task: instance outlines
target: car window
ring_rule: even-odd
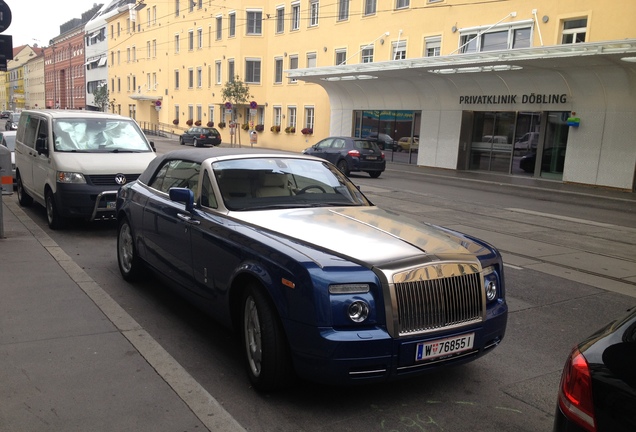
[[[31,148],[35,148],[35,142],[38,128],[40,120],[34,116],[29,116],[27,118],[23,136],[23,140],[22,142],[26,145]]]
[[[345,140],[343,139],[334,139],[332,146],[332,148],[339,149],[341,149],[345,147]]]
[[[200,164],[195,162],[180,160],[171,160],[165,162],[160,168],[155,176],[148,186],[167,194],[172,187],[188,188],[194,192],[197,197]]]
[[[334,140],[330,138],[320,141],[316,146],[317,148],[324,149],[331,147],[333,141]]]
[[[203,180],[201,189],[201,193],[200,202],[202,206],[213,208],[218,208],[218,203],[215,195],[210,177],[206,170],[203,175]]]

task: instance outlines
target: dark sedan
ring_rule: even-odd
[[[629,314],[609,324],[575,346],[567,360],[563,372],[560,385],[554,427],[554,432],[632,432],[636,430],[636,307]]]
[[[199,147],[207,145],[217,146],[221,144],[222,141],[220,132],[216,128],[210,127],[191,127],[180,136],[179,141],[180,145],[190,144],[195,147]]]
[[[336,165],[346,176],[353,172],[366,172],[373,178],[379,177],[386,167],[385,155],[380,149],[375,141],[368,139],[345,137],[330,137],[322,140],[316,144],[309,148],[305,149],[302,153],[322,158],[327,160]]]
[[[418,222],[374,206],[336,166],[322,159],[300,154],[242,148],[182,149],[155,158],[138,180],[122,186],[117,197],[117,252],[119,269],[125,280],[133,281],[148,268],[163,276],[177,291],[224,324],[239,331],[249,380],[257,390],[270,390],[289,383],[294,376],[329,384],[348,384],[408,378],[443,367],[469,362],[493,350],[504,338],[507,316],[502,257],[496,249],[480,240],[452,231]]]

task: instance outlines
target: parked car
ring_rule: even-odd
[[[34,200],[45,207],[48,224],[51,229],[61,229],[71,217],[90,220],[115,218],[116,193],[120,186],[137,178],[155,156],[153,143],[149,142],[137,123],[129,117],[95,111],[75,110],[35,110],[22,111],[16,138],[16,188],[20,206],[30,206]]]
[[[181,145],[191,144],[196,147],[207,145],[217,146],[221,144],[222,141],[220,132],[216,128],[210,127],[191,127],[180,136],[179,141]]]
[[[329,137],[320,141],[316,144],[302,151],[302,153],[326,159],[338,167],[346,176],[353,172],[366,172],[373,178],[379,177],[386,167],[386,163],[385,156],[378,146],[375,141],[368,139],[345,137]]]
[[[15,153],[15,147],[16,131],[5,131],[0,133],[1,136],[0,141],[0,145],[3,145],[8,148],[11,152],[11,159],[12,169],[13,183],[15,184],[16,180],[16,176]]]
[[[8,119],[13,112],[11,111],[4,111],[0,112],[0,119]]]
[[[397,150],[400,151],[413,152],[417,152],[419,148],[419,137],[403,137],[398,140],[397,146]]]
[[[536,150],[539,139],[539,132],[527,132],[522,136],[515,141],[514,148],[516,150]]]
[[[10,130],[17,130],[19,121],[21,114],[22,113],[11,113],[8,118],[7,122],[5,124],[5,130],[9,131]]]
[[[396,142],[390,135],[382,133],[373,132],[366,138],[373,140],[377,143],[381,150],[390,150],[395,151],[397,146]]]
[[[560,383],[553,432],[632,432],[636,430],[636,339],[636,306],[626,315],[607,325],[576,345],[566,360]]]
[[[238,331],[249,380],[257,390],[271,390],[290,383],[295,376],[328,384],[379,382],[411,377],[444,367],[469,362],[491,351],[504,337],[507,318],[503,262],[498,250],[484,242],[447,229],[424,224],[374,206],[340,170],[328,161],[302,154],[242,148],[180,149],[155,158],[138,180],[121,187],[117,200],[117,261],[122,277],[130,282],[143,277],[148,268],[159,274],[178,292],[224,324]]]

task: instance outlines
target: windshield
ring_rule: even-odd
[[[121,119],[98,119],[70,118],[54,120],[53,140],[56,151],[107,152],[147,152],[152,151],[145,137],[135,122],[131,120]]]
[[[282,157],[280,158],[258,158],[221,161],[213,164],[214,173],[226,208],[239,211],[307,207],[340,206],[367,206],[372,205],[351,182],[334,166],[325,162]]]

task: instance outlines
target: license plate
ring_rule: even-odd
[[[116,207],[116,202],[114,201],[107,201],[106,204],[106,208],[109,209],[115,209]]]
[[[473,348],[474,340],[474,333],[470,333],[459,336],[419,343],[416,348],[416,353],[415,360],[418,361],[434,359],[440,357],[448,357]]]
[[[376,160],[378,159],[377,156],[368,156],[367,155],[366,160]]]

